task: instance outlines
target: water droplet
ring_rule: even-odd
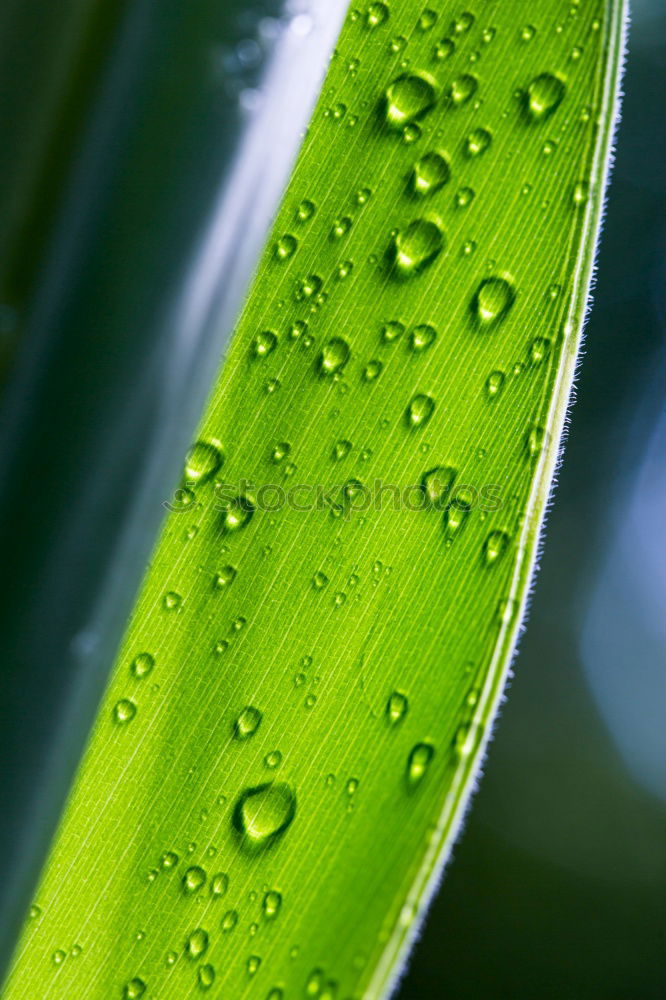
[[[246,706],[235,721],[234,726],[234,734],[237,740],[244,740],[249,738],[255,734],[261,723],[262,719],[262,713],[256,708],[252,706]]]
[[[546,433],[543,427],[537,426],[533,426],[529,431],[527,437],[527,450],[530,457],[533,458],[537,456],[541,451],[545,442],[546,437]]]
[[[395,725],[402,721],[408,712],[408,700],[406,696],[399,692],[395,691],[389,696],[386,707],[386,718],[390,725]]]
[[[184,471],[185,479],[191,483],[201,483],[213,477],[223,463],[223,455],[221,443],[214,439],[202,440],[195,441],[187,454]]]
[[[186,944],[186,952],[188,956],[193,959],[198,959],[207,951],[209,942],[208,934],[205,930],[198,928],[191,933],[188,938]]]
[[[234,827],[242,836],[246,846],[256,849],[267,847],[288,829],[296,815],[296,797],[292,788],[287,783],[266,783],[246,789],[240,796],[235,807],[233,817]]]
[[[131,671],[135,678],[141,679],[149,675],[152,671],[155,664],[155,658],[149,653],[145,652],[137,655],[132,662]]]
[[[333,224],[331,231],[331,238],[336,240],[342,238],[351,229],[352,223],[352,219],[346,215],[340,219],[336,219]]]
[[[363,373],[364,380],[368,382],[375,381],[379,376],[383,370],[383,366],[381,362],[377,360],[371,360],[366,366]]]
[[[392,247],[393,266],[398,275],[402,277],[407,277],[417,274],[425,267],[434,261],[445,246],[445,235],[437,222],[427,219],[417,219],[410,223],[404,231],[399,231],[394,237]]]
[[[183,876],[182,883],[184,892],[191,894],[197,892],[205,885],[206,879],[206,873],[200,866],[192,866],[186,870]]]
[[[485,384],[485,390],[488,397],[492,399],[499,395],[503,387],[505,380],[505,376],[503,372],[497,370],[492,372],[488,377]]]
[[[323,348],[319,360],[319,371],[322,376],[328,377],[334,375],[342,370],[350,357],[350,348],[346,341],[341,338],[333,338],[326,343]]]
[[[416,428],[424,426],[430,419],[435,409],[435,402],[430,396],[423,394],[418,394],[411,401],[407,409],[407,419],[409,426]]]
[[[352,448],[352,442],[342,439],[337,441],[333,449],[333,459],[336,461],[340,461],[348,455]]]
[[[475,495],[471,488],[461,487],[445,512],[444,517],[444,523],[445,533],[449,541],[461,531],[466,522],[475,499]]]
[[[453,23],[451,29],[453,33],[460,35],[467,33],[475,23],[475,16],[470,12],[463,12]]]
[[[316,205],[311,201],[305,198],[299,205],[296,212],[297,218],[300,222],[305,222],[312,218],[316,210]]]
[[[212,965],[207,963],[201,966],[198,970],[197,977],[199,985],[202,990],[207,990],[214,984],[216,976],[215,970]]]
[[[172,851],[165,851],[160,858],[160,866],[165,870],[172,870],[178,863],[178,855]]]
[[[315,590],[322,590],[327,586],[329,581],[327,576],[321,571],[317,571],[313,576],[312,581],[312,585]]]
[[[411,750],[408,757],[406,776],[408,785],[414,787],[421,783],[425,777],[435,753],[434,747],[430,743],[422,742],[415,745]]]
[[[248,957],[246,964],[246,971],[249,976],[254,976],[260,968],[261,962],[261,957],[256,955],[252,955]]]
[[[552,74],[544,73],[534,78],[527,87],[526,96],[526,104],[529,115],[536,120],[544,119],[553,113],[561,103],[566,93],[566,87],[562,80]]]
[[[438,466],[429,470],[423,475],[421,483],[424,494],[429,504],[436,509],[443,509],[448,501],[457,473],[454,468],[445,466]]]
[[[311,274],[299,280],[296,286],[295,295],[297,301],[301,301],[312,298],[318,295],[322,288],[323,284],[322,280],[317,274]]]
[[[127,724],[135,718],[137,710],[136,704],[131,699],[120,699],[114,707],[113,714],[115,722],[119,724]]]
[[[285,234],[276,242],[274,249],[274,254],[277,260],[282,261],[286,260],[293,256],[298,246],[298,241],[292,234]]]
[[[36,904],[31,904],[29,911],[29,919],[34,920],[41,916],[42,911],[40,907]]]
[[[229,876],[222,872],[218,872],[210,879],[210,893],[213,899],[219,899],[220,897],[225,895],[229,886]]]
[[[495,324],[505,317],[511,308],[515,299],[515,293],[510,283],[504,279],[492,277],[481,281],[472,301],[472,310],[478,321],[484,325]]]
[[[137,1000],[144,995],[146,988],[146,984],[142,979],[135,977],[125,985],[123,993],[124,1000]]]
[[[282,761],[282,755],[279,750],[275,750],[266,754],[264,758],[264,763],[267,768],[272,769],[279,767]]]
[[[435,105],[437,94],[437,86],[433,78],[424,73],[408,73],[398,76],[388,87],[385,94],[385,116],[388,125],[395,129],[401,129],[409,123],[424,116]]]
[[[238,913],[234,908],[226,912],[222,918],[220,926],[223,933],[230,933],[234,930],[238,923]]]
[[[438,61],[446,61],[455,53],[455,44],[451,39],[445,38],[437,43],[434,50],[434,58]]]
[[[450,179],[450,166],[445,156],[437,152],[428,152],[414,164],[410,180],[410,185],[413,193],[422,197],[433,194],[440,189]]]
[[[535,37],[536,33],[536,28],[532,25],[528,24],[523,27],[521,31],[521,39],[526,42],[531,41]]]
[[[263,901],[263,912],[266,919],[275,919],[279,914],[282,904],[282,897],[280,893],[276,891],[270,891],[265,894]]]
[[[437,333],[434,327],[428,324],[423,324],[414,328],[410,335],[410,346],[413,351],[418,352],[423,351],[432,346],[437,338]]]
[[[417,23],[420,30],[425,31],[431,30],[437,22],[438,18],[437,12],[431,9],[425,9],[420,16]]]
[[[495,530],[490,533],[486,539],[484,545],[484,556],[485,562],[489,565],[496,563],[502,556],[505,552],[509,543],[509,537],[506,532],[499,530]]]
[[[456,193],[455,200],[456,206],[460,208],[465,208],[469,206],[475,197],[475,193],[473,189],[468,187],[463,187]]]
[[[244,528],[251,520],[255,511],[255,506],[248,497],[241,495],[229,500],[223,499],[224,510],[222,520],[222,524],[225,532],[232,533]]]
[[[226,565],[219,570],[214,579],[215,588],[222,589],[228,588],[233,582],[237,576],[237,572],[236,568],[230,565]]]
[[[533,364],[539,364],[548,356],[550,349],[550,340],[546,338],[538,337],[531,341],[529,353],[530,359]]]
[[[278,342],[278,337],[273,331],[265,330],[257,334],[252,343],[251,347],[251,351],[254,356],[258,358],[262,358],[267,356],[273,352],[277,346]]]
[[[447,96],[451,105],[458,107],[468,102],[474,95],[478,87],[478,82],[477,78],[470,74],[463,74],[452,82],[447,92]]]
[[[468,156],[475,157],[484,153],[490,146],[492,142],[492,134],[486,129],[481,128],[473,130],[467,138],[465,148]]]
[[[57,949],[52,955],[52,960],[53,964],[57,966],[61,965],[64,961],[66,957],[65,951],[61,949]]]
[[[389,9],[386,3],[380,2],[374,2],[369,5],[366,16],[366,23],[369,28],[374,28],[379,26],[387,21],[389,17]]]
[[[390,343],[399,338],[404,333],[405,327],[403,324],[397,321],[389,321],[383,325],[381,332],[381,338],[383,342]]]
[[[575,184],[572,196],[572,200],[575,207],[579,207],[583,205],[587,202],[589,195],[589,185],[584,181],[580,181]]]
[[[475,752],[481,742],[483,735],[483,728],[480,724],[473,722],[467,722],[461,724],[456,731],[453,742],[453,750],[456,756],[460,758],[468,757]]]
[[[267,995],[266,1000],[284,1000],[284,992],[280,987],[276,987],[271,989]]]

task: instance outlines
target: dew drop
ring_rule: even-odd
[[[64,961],[66,957],[65,951],[61,949],[57,949],[52,955],[52,960],[53,964],[57,966],[61,965]],[[137,994],[138,997],[142,994]]]
[[[484,543],[484,558],[487,565],[493,565],[500,559],[507,549],[509,542],[509,537],[505,531],[495,530],[489,534]]]
[[[550,349],[550,340],[546,338],[538,337],[531,342],[529,352],[530,359],[533,364],[538,364],[545,360],[549,353]]]
[[[438,18],[437,12],[428,8],[423,11],[419,18],[417,23],[420,30],[425,31],[431,30],[437,22]]]
[[[320,374],[325,377],[329,377],[341,372],[350,357],[350,348],[346,341],[341,338],[333,338],[325,344],[320,355],[318,364]]]
[[[321,571],[317,571],[313,576],[312,581],[312,585],[315,590],[322,590],[328,585],[329,581],[327,576]]]
[[[132,674],[138,679],[142,679],[151,673],[155,664],[155,658],[149,653],[145,652],[137,655],[132,662],[131,669]]]
[[[437,466],[424,473],[421,483],[422,488],[429,505],[437,509],[443,509],[448,501],[457,473],[454,468],[445,466]]]
[[[213,965],[208,963],[203,965],[198,969],[197,978],[199,986],[202,990],[207,990],[215,983],[216,974]]]
[[[423,394],[417,394],[411,401],[407,409],[407,420],[410,427],[416,428],[424,426],[430,419],[435,409],[435,403],[431,396]]]
[[[411,222],[404,231],[399,231],[394,237],[391,249],[394,269],[399,276],[408,277],[418,274],[421,270],[434,261],[445,246],[445,239],[444,234],[438,223],[429,219],[418,219]]]
[[[256,708],[252,706],[246,706],[235,721],[234,726],[234,734],[237,740],[244,740],[249,738],[255,734],[261,723],[262,719],[262,713]]]
[[[467,33],[475,23],[475,16],[470,12],[464,12],[453,22],[452,29],[453,33],[460,35]]]
[[[366,382],[371,382],[376,380],[383,370],[383,366],[381,362],[373,359],[366,366],[363,373],[363,377]]]
[[[528,432],[526,445],[528,453],[531,458],[535,458],[542,450],[546,437],[546,433],[543,427],[534,425]]]
[[[213,477],[223,463],[222,445],[216,439],[203,439],[195,442],[187,453],[184,472],[185,478],[189,483],[201,483]]]
[[[434,50],[434,58],[438,61],[446,61],[455,53],[455,44],[451,39],[445,38],[437,43]]]
[[[317,274],[310,274],[301,279],[296,285],[295,296],[297,301],[301,301],[313,298],[319,294],[323,285],[322,279]]]
[[[278,261],[285,261],[293,256],[298,246],[298,241],[292,234],[284,234],[276,243],[274,249],[274,255]]]
[[[276,891],[270,891],[265,894],[262,905],[263,913],[266,919],[275,919],[279,914],[282,904],[282,897],[280,893]]]
[[[213,898],[219,898],[225,895],[228,889],[229,881],[228,874],[220,872],[212,876],[210,886],[210,893]]]
[[[455,201],[456,206],[460,208],[466,208],[471,204],[475,196],[475,193],[473,189],[469,187],[463,187],[456,192]]]
[[[485,388],[486,395],[491,399],[496,398],[501,392],[504,385],[505,379],[504,373],[496,369],[495,371],[491,372],[486,381]]]
[[[521,37],[522,41],[527,42],[531,41],[535,37],[536,33],[536,28],[532,25],[528,24],[523,27],[521,31]]]
[[[191,933],[188,938],[186,944],[186,952],[189,958],[194,959],[198,959],[207,951],[209,942],[208,934],[205,930],[198,928]]]
[[[401,323],[397,321],[389,321],[383,325],[381,332],[381,338],[384,343],[390,343],[401,337],[405,330],[405,326]]]
[[[251,353],[257,358],[264,358],[273,352],[277,346],[278,342],[278,337],[273,331],[265,330],[257,334],[252,343],[251,348]]]
[[[247,496],[240,495],[225,503],[225,508],[223,513],[222,522],[224,531],[228,533],[233,533],[242,529],[249,523],[253,516],[255,511],[254,505]]]
[[[476,77],[470,74],[463,74],[452,82],[447,93],[450,104],[456,107],[462,106],[472,98],[478,87],[478,81]]]
[[[205,885],[206,879],[206,873],[200,866],[192,866],[186,870],[183,876],[182,883],[184,892],[188,894],[192,894],[198,891]]]
[[[422,742],[416,744],[411,750],[408,757],[406,775],[408,786],[415,787],[420,784],[425,777],[435,753],[434,747],[430,743]]]
[[[254,976],[260,968],[261,962],[261,957],[257,955],[252,955],[248,957],[246,964],[246,971],[249,976]]]
[[[509,282],[504,279],[493,277],[483,280],[480,284],[472,300],[472,310],[479,323],[485,326],[493,325],[503,319],[512,307],[515,299],[515,293]]]
[[[437,152],[428,152],[414,164],[410,180],[411,191],[416,195],[423,197],[434,194],[450,179],[450,166],[445,156]]]
[[[183,600],[181,595],[174,591],[168,591],[163,598],[163,607],[169,611],[177,611],[181,608]]]
[[[398,76],[388,87],[385,94],[385,119],[390,128],[401,129],[406,125],[425,115],[435,104],[437,95],[437,87],[435,81],[428,75],[424,73],[408,73]]]
[[[340,219],[336,219],[333,224],[331,231],[331,238],[336,240],[342,238],[351,229],[352,221],[348,216],[345,216]]]
[[[349,454],[352,448],[352,443],[346,439],[342,439],[337,441],[333,449],[332,458],[333,456],[334,461],[341,461]]]
[[[561,103],[566,93],[566,87],[562,80],[552,74],[544,73],[534,78],[527,87],[526,96],[526,105],[529,115],[536,120],[541,120],[551,115]]]
[[[222,918],[220,926],[223,933],[230,933],[234,930],[238,923],[238,913],[234,908],[226,912]]]
[[[316,205],[311,201],[305,198],[299,205],[296,212],[297,218],[300,222],[305,222],[312,218],[316,210]]]
[[[487,129],[479,128],[470,133],[466,140],[465,149],[468,156],[472,157],[476,157],[484,153],[490,146],[492,142],[492,135]]]
[[[410,335],[410,346],[413,351],[420,352],[425,350],[433,345],[437,338],[437,332],[433,326],[429,324],[423,324],[414,328]]]
[[[165,851],[160,858],[160,865],[163,870],[172,870],[178,863],[178,855],[172,851]]]
[[[231,585],[237,576],[237,569],[231,565],[226,565],[219,570],[214,579],[214,584],[217,589],[226,589]]]
[[[113,714],[114,719],[117,724],[126,724],[130,722],[135,718],[137,711],[136,703],[129,699],[121,699],[114,705]]]
[[[572,195],[572,199],[573,203],[576,208],[583,206],[587,202],[589,195],[589,187],[586,181],[580,181],[575,184]]]
[[[272,769],[279,767],[282,761],[282,753],[278,750],[274,750],[266,754],[264,758],[264,763],[267,768]]]
[[[285,783],[266,783],[246,789],[241,795],[236,804],[233,815],[233,823],[236,830],[241,835],[246,846],[256,849],[267,847],[286,831],[292,823],[296,813],[296,796],[291,786]]]
[[[386,706],[386,718],[389,724],[393,726],[401,722],[407,714],[408,710],[408,700],[406,696],[398,691],[394,691],[389,697]]]
[[[458,492],[445,512],[444,517],[444,521],[445,533],[449,541],[459,534],[466,522],[475,499],[475,496],[471,488],[462,487]]]
[[[368,7],[366,15],[366,25],[370,28],[375,28],[385,23],[389,17],[389,9],[386,3],[380,2],[373,2]]]

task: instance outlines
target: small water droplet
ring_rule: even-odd
[[[208,949],[209,940],[207,932],[200,928],[196,928],[189,936],[186,942],[186,953],[190,959],[199,959]]]
[[[461,487],[457,492],[444,514],[444,522],[445,534],[449,542],[460,533],[466,522],[475,500],[475,495],[471,488],[465,487]]]
[[[383,366],[381,362],[373,359],[366,366],[363,373],[364,380],[368,382],[375,381],[379,376],[383,370]]]
[[[274,351],[278,343],[278,337],[273,331],[265,330],[257,334],[252,343],[251,348],[251,352],[255,357],[260,358],[266,357]]]
[[[352,225],[352,218],[345,216],[334,221],[331,231],[331,238],[336,240],[340,239],[348,233]]]
[[[249,738],[255,734],[261,723],[262,719],[262,713],[256,708],[252,706],[246,706],[235,721],[234,726],[234,734],[237,740],[244,740]]]
[[[427,8],[420,15],[417,23],[420,30],[425,31],[431,30],[437,22],[438,18],[437,12],[433,9]]]
[[[235,909],[231,909],[226,912],[222,918],[220,926],[223,933],[230,933],[234,930],[238,923],[238,913]]]
[[[469,187],[463,187],[456,192],[455,201],[456,206],[460,208],[466,208],[471,204],[475,196],[475,193],[473,189]]]
[[[437,61],[446,61],[455,53],[455,44],[451,39],[445,38],[436,43],[433,55]]]
[[[461,106],[468,102],[474,95],[478,87],[478,81],[476,77],[470,74],[463,74],[455,79],[451,84],[448,90],[447,95],[450,104],[455,107]]]
[[[386,707],[386,718],[390,725],[396,725],[404,719],[408,711],[408,700],[406,696],[398,691],[395,691],[389,696]]]
[[[504,318],[511,308],[515,299],[515,293],[510,283],[505,279],[493,277],[483,280],[480,284],[472,300],[472,310],[476,318],[482,325],[487,326],[497,323]]]
[[[311,201],[305,198],[299,205],[297,209],[297,217],[299,221],[304,222],[312,218],[316,210],[316,205]]]
[[[467,33],[475,23],[475,16],[470,12],[465,11],[459,17],[455,19],[451,27],[452,33],[459,35]]]
[[[526,442],[528,454],[532,458],[536,457],[541,451],[544,445],[546,437],[546,433],[543,427],[537,426],[531,427],[528,433]]]
[[[401,277],[409,277],[417,274],[436,259],[445,246],[445,239],[443,231],[438,223],[431,219],[424,219],[413,220],[404,230],[398,231],[394,237],[391,249],[394,270]]]
[[[145,993],[146,989],[146,985],[144,981],[138,977],[134,977],[125,985],[123,993],[124,1000],[139,1000]]]
[[[205,885],[207,876],[205,871],[200,866],[192,866],[186,870],[183,876],[182,883],[183,889],[185,893],[190,894],[197,892]]]
[[[529,115],[536,120],[541,120],[551,115],[561,103],[566,93],[566,87],[563,81],[554,75],[547,73],[543,73],[533,79],[527,87],[526,96],[526,105]]]
[[[429,470],[423,475],[421,483],[424,494],[429,504],[436,509],[443,509],[448,501],[457,473],[454,468],[446,466],[438,466]]]
[[[349,359],[350,355],[350,348],[346,341],[341,338],[333,338],[325,344],[320,355],[318,364],[320,374],[325,377],[333,376],[342,370]]]
[[[322,590],[327,586],[329,581],[327,576],[321,571],[317,571],[313,576],[312,581],[312,585],[315,590]]]
[[[413,351],[420,352],[425,350],[433,345],[437,338],[437,332],[433,326],[429,324],[423,324],[414,328],[410,335],[410,346]]]
[[[430,396],[423,394],[417,394],[411,401],[407,409],[407,419],[409,426],[415,428],[424,426],[430,419],[435,409],[435,402]]]
[[[266,754],[264,758],[264,763],[267,768],[272,769],[279,767],[282,761],[282,755],[279,750],[274,750]]]
[[[178,863],[179,859],[177,854],[172,851],[165,851],[160,858],[160,865],[163,870],[172,870]]]
[[[381,338],[383,342],[390,343],[401,337],[406,327],[401,323],[397,321],[389,321],[383,325],[381,332]]]
[[[276,891],[270,891],[265,894],[262,905],[263,913],[266,919],[275,919],[279,914],[282,904],[282,897],[280,893]]]
[[[249,976],[254,976],[260,968],[261,962],[261,957],[257,955],[252,955],[248,957],[246,964],[246,971]]]
[[[505,376],[503,372],[497,370],[492,372],[488,377],[485,384],[485,390],[488,397],[492,399],[497,397],[502,390],[505,380]]]
[[[113,715],[115,722],[119,724],[127,724],[135,718],[137,711],[136,704],[130,699],[120,699],[114,707]]]
[[[223,463],[223,455],[221,443],[215,439],[203,439],[195,442],[187,453],[184,472],[185,478],[189,483],[201,483],[213,477]]]
[[[220,872],[212,876],[210,886],[210,893],[213,898],[219,898],[225,895],[228,889],[229,881],[228,874]]]
[[[65,951],[61,949],[57,949],[52,955],[52,960],[53,964],[57,966],[61,965],[64,961],[66,957]]]
[[[226,565],[219,570],[214,579],[214,586],[218,589],[226,589],[231,585],[237,576],[237,572],[236,568],[230,565]]]
[[[256,508],[248,496],[241,495],[229,500],[223,497],[223,509],[222,525],[225,532],[229,533],[233,533],[242,529],[249,523],[253,516]]]
[[[207,990],[215,983],[216,974],[213,965],[208,963],[201,966],[198,970],[197,976],[199,987],[203,990]]]
[[[278,261],[285,261],[294,255],[298,246],[298,241],[292,234],[284,234],[276,243],[274,249],[274,255]]]
[[[577,207],[583,206],[587,202],[589,195],[589,185],[584,181],[580,181],[575,184],[573,191],[572,198],[574,206]]]
[[[435,105],[437,94],[437,85],[433,78],[424,73],[405,73],[396,78],[388,87],[385,94],[385,116],[387,124],[393,129],[401,129],[409,123],[424,116]]]
[[[433,745],[426,742],[419,742],[411,750],[408,757],[406,776],[408,785],[414,787],[420,784],[425,777],[435,753]]]
[[[292,787],[285,783],[266,783],[246,789],[240,796],[235,807],[233,817],[234,828],[242,835],[244,844],[251,848],[257,849],[267,847],[286,831],[292,823],[296,813],[296,797]]]
[[[317,274],[309,274],[297,282],[295,293],[296,300],[301,301],[313,298],[320,293],[323,285],[322,279]]]
[[[151,673],[155,664],[155,658],[149,653],[145,652],[137,655],[132,662],[131,669],[132,674],[138,679],[142,679]]]
[[[29,911],[29,919],[34,920],[41,916],[42,911],[40,907],[36,904],[31,904]]]
[[[488,565],[492,565],[498,561],[506,551],[509,544],[509,537],[506,532],[499,530],[495,530],[490,533],[486,539],[484,545],[484,557],[485,561]]]
[[[492,135],[487,129],[479,128],[471,132],[467,138],[465,148],[468,156],[472,157],[476,157],[484,153],[490,146],[492,142]]]
[[[434,194],[450,179],[450,166],[444,155],[437,152],[428,152],[414,164],[410,180],[411,191],[415,194],[422,197]]]
[[[538,364],[545,360],[549,353],[550,349],[550,340],[546,338],[538,337],[531,341],[529,353],[530,359],[533,364]]]
[[[382,2],[373,2],[368,7],[366,15],[366,25],[370,28],[375,28],[385,23],[389,17],[389,9],[386,3]]]
[[[352,448],[352,443],[346,439],[342,439],[337,441],[333,449],[332,458],[333,456],[334,461],[340,461],[346,457],[350,452]]]

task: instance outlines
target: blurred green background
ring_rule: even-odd
[[[633,5],[622,120],[598,266],[598,281],[588,326],[569,438],[546,534],[542,563],[512,681],[471,812],[400,989],[399,1000],[441,998],[649,1000],[666,997],[666,536],[666,337],[666,4],[661,0],[637,0]]]

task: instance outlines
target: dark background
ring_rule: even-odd
[[[546,534],[541,568],[513,679],[471,812],[398,994],[399,1000],[574,998],[584,1000],[663,1000],[666,994],[666,562],[664,547],[666,508],[666,342],[666,5],[660,0],[634,2],[615,167],[598,261],[598,279],[578,381],[569,439]]]

